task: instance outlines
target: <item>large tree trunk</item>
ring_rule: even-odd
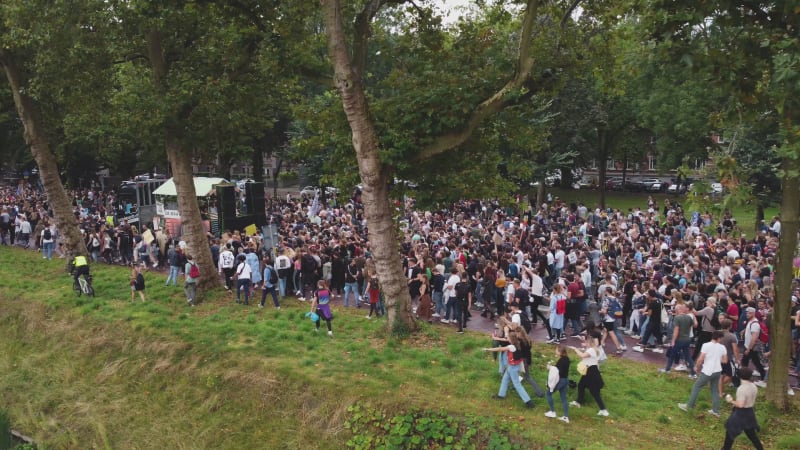
[[[165,130],[167,156],[169,160],[175,185],[182,228],[182,237],[187,243],[194,260],[200,268],[201,276],[198,284],[199,290],[211,289],[220,286],[220,279],[213,265],[209,244],[203,225],[194,185],[194,179],[192,169],[192,152],[186,149],[180,141],[180,129],[171,127]],[[151,30],[147,35],[148,54],[152,70],[154,87],[158,92],[165,93],[168,69],[161,43],[161,33],[157,30]],[[190,106],[185,106],[182,116],[188,116],[191,110]],[[179,121],[184,117],[180,117],[173,120]]]
[[[416,332],[417,325],[414,319],[406,279],[403,273],[397,245],[395,226],[387,187],[388,171],[379,158],[379,141],[359,76],[353,68],[347,48],[340,4],[339,0],[321,0],[324,12],[329,51],[335,74],[334,80],[342,98],[343,107],[352,131],[352,142],[356,153],[362,185],[362,196],[369,233],[369,238],[378,275],[386,297],[388,326],[393,333]]]
[[[184,149],[176,138],[168,137],[167,146],[167,152],[173,174],[173,180],[177,193],[178,207],[181,219],[182,237],[187,243],[190,253],[200,269],[201,275],[198,287],[202,290],[215,288],[220,286],[220,279],[213,263],[207,236],[203,224],[195,189],[191,163],[191,152]]]
[[[53,210],[56,225],[61,235],[68,254],[72,256],[79,255],[89,255],[83,240],[68,197],[60,179],[56,158],[50,147],[49,141],[38,105],[35,100],[25,94],[26,83],[19,67],[13,57],[0,49],[0,61],[7,76],[19,116],[23,123],[25,140],[30,149],[39,169],[40,178],[46,193],[48,201]]]
[[[791,302],[793,275],[793,260],[797,246],[797,235],[800,224],[800,179],[797,175],[800,165],[796,159],[784,158],[782,164],[784,174],[780,217],[781,223],[780,244],[775,268],[776,274],[776,292],[770,334],[772,340],[771,347],[769,379],[767,390],[767,399],[784,411],[788,406],[787,392],[788,384],[788,370],[792,343],[791,338]]]

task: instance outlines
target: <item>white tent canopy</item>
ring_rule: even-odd
[[[205,197],[213,193],[215,185],[229,182],[223,178],[198,177],[194,177],[194,184],[197,197]],[[163,184],[152,193],[158,196],[177,196],[176,188],[172,177]]]

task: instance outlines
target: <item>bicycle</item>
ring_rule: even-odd
[[[87,275],[83,277],[79,277],[74,281],[73,287],[79,298],[82,294],[86,294],[88,298],[89,297],[94,297],[95,293],[91,283],[92,279],[91,275]]]

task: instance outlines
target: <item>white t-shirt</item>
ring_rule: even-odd
[[[455,274],[451,274],[448,279],[444,291],[445,297],[449,298],[450,297],[456,297],[455,289],[455,285],[459,283],[460,279],[459,275]]]
[[[706,375],[710,376],[715,373],[722,371],[722,358],[727,355],[727,351],[724,345],[719,343],[712,342],[704,343],[701,349],[701,353],[705,355],[701,372]]]
[[[246,261],[239,264],[237,268],[238,279],[246,279],[248,280],[252,278],[252,270],[249,264]]]
[[[598,365],[598,361],[599,362],[597,353],[595,349],[591,347],[590,347],[586,349],[586,353],[589,355],[581,360],[588,366]]]

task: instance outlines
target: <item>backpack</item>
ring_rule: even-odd
[[[508,277],[512,279],[517,278],[518,278],[519,274],[519,270],[517,264],[515,263],[511,263],[508,268]]]
[[[609,300],[608,315],[615,318],[621,318],[623,315],[623,309],[620,304],[618,299],[614,298]]]
[[[721,309],[719,307],[715,307],[713,312],[712,317],[710,320],[710,324],[715,330],[719,330],[721,327],[720,320],[719,322],[719,317],[721,313]]]
[[[49,228],[45,228],[43,235],[44,240],[51,240],[52,238],[52,234],[50,228],[48,227]]]
[[[266,266],[268,267],[270,271],[268,280],[269,284],[274,285],[278,283],[278,275],[276,270],[271,266]]]
[[[522,312],[519,314],[520,318],[521,326],[525,329],[526,333],[530,333],[532,328],[532,326],[529,318],[526,313]]]
[[[189,277],[192,278],[198,278],[200,277],[200,273],[199,268],[196,263],[192,263],[189,272]]]
[[[559,314],[565,314],[566,310],[566,302],[567,304],[566,298],[562,297],[561,297],[556,300],[556,313]]]
[[[767,326],[765,322],[763,321],[758,321],[760,327],[759,340],[760,342],[764,344],[768,344],[769,342],[769,331]]]

